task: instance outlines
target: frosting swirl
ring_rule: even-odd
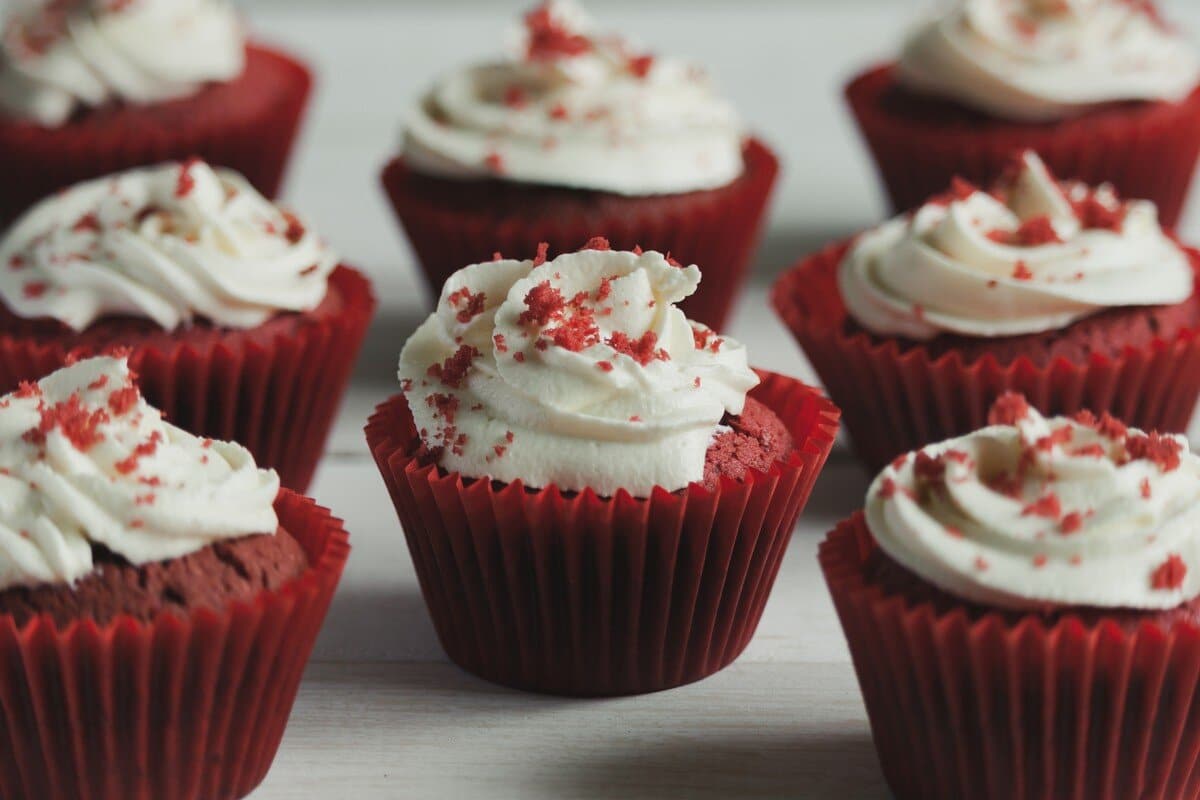
[[[537,487],[553,484],[565,491],[589,488],[607,497],[623,489],[636,496],[648,496],[657,487],[673,492],[703,478],[706,453],[724,415],[741,413],[747,391],[758,383],[741,345],[687,319],[675,305],[695,291],[701,276],[697,266],[682,267],[657,252],[616,252],[598,238],[581,251],[545,261],[545,245],[535,261],[502,260],[470,266],[453,275],[444,287],[437,310],[404,345],[398,372],[418,430],[443,467],[468,477],[485,477]]]
[[[729,104],[715,96],[707,77],[695,67],[637,52],[618,38],[593,35],[590,22],[573,3],[555,0],[528,13],[521,58],[474,66],[442,77],[412,113],[404,135],[404,157],[415,170],[451,178],[501,177],[508,180],[634,195],[668,194],[710,189],[729,184],[743,172],[741,123]]]
[[[239,175],[195,160],[133,170],[80,184],[40,202],[19,219],[0,242],[0,300],[22,318],[52,317],[79,331],[103,316],[132,315],[150,318],[169,331],[199,316],[223,327],[246,328],[259,325],[280,311],[306,311],[315,308],[326,295],[328,278],[338,262],[319,237],[291,213],[276,208]]]
[[[101,545],[137,565],[193,553],[216,541],[260,533],[273,534],[279,527],[273,505],[280,484],[275,472],[257,469],[251,454],[239,445],[199,439],[169,424],[141,398],[124,359],[104,357],[78,362],[0,399],[0,587],[73,582],[93,570],[93,545]]]
[[[898,80],[914,89],[944,96],[1001,118],[1022,121],[1052,121],[1080,115],[1100,105],[1117,101],[1183,101],[1200,83],[1200,60],[1194,50],[1158,17],[1151,4],[1126,0],[959,0],[953,6],[917,29],[906,42],[898,67]]]
[[[1135,431],[1106,415],[1100,420],[1085,412],[1073,418],[1044,419],[1018,395],[1002,396],[992,411],[992,426],[900,458],[878,476],[866,496],[866,519],[873,537],[892,559],[942,589],[970,601],[1003,608],[1045,609],[1059,606],[1168,609],[1200,595],[1200,458],[1189,452],[1185,437]]]
[[[991,194],[959,181],[948,195],[936,198],[909,217],[900,217],[860,237],[839,266],[839,287],[851,317],[873,333],[926,341],[944,333],[978,337],[999,337],[1055,330],[1108,307],[1175,304],[1192,296],[1193,276],[1187,256],[1161,229],[1154,204],[1146,201],[1122,202],[1108,185],[1094,190],[1080,183],[1057,183],[1034,152],[1026,152]]]
[[[114,103],[147,104],[191,96],[209,83],[231,81],[243,72],[245,60],[245,34],[231,5],[225,0],[31,0],[11,14],[0,40],[0,112],[49,127],[63,126],[77,110]]]

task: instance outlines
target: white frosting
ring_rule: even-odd
[[[945,96],[1002,118],[1023,121],[1052,121],[1079,115],[1097,106],[1116,101],[1182,101],[1200,83],[1200,60],[1191,46],[1140,3],[1123,0],[956,0],[952,6],[914,31],[906,43],[899,63],[898,80],[918,90]]]
[[[80,331],[99,318],[116,315],[147,316],[169,331],[199,316],[230,329],[255,327],[281,311],[306,311],[315,308],[326,295],[328,278],[338,262],[320,238],[296,217],[275,207],[238,174],[195,161],[141,168],[80,184],[44,200],[21,217],[0,242],[0,300],[21,317],[53,317]]]
[[[685,318],[675,304],[694,293],[701,276],[697,266],[674,266],[658,252],[635,253],[588,249],[544,263],[507,260],[468,266],[445,284],[437,310],[406,343],[398,371],[418,429],[427,446],[443,449],[438,463],[452,472],[539,487],[553,484],[566,491],[590,488],[605,497],[624,489],[636,496],[647,496],[657,487],[673,492],[703,478],[706,453],[724,414],[740,414],[747,391],[758,383],[741,345]],[[466,373],[441,368],[460,353]]]
[[[404,157],[415,170],[451,178],[502,177],[509,180],[634,195],[668,194],[709,189],[729,184],[743,172],[743,129],[731,105],[716,96],[706,76],[696,68],[674,61],[644,56],[616,38],[594,36],[591,25],[573,3],[552,2],[528,14],[526,40],[520,58],[474,66],[442,77],[411,115],[404,136]]]
[[[278,525],[273,505],[280,484],[275,472],[257,469],[252,455],[239,445],[200,439],[163,421],[159,412],[145,404],[123,359],[103,357],[79,362],[0,400],[0,587],[73,582],[93,571],[92,545],[102,545],[136,565],[179,557],[199,550],[216,541],[260,533],[273,535]]]
[[[97,107],[116,102],[147,104],[191,96],[207,84],[232,80],[244,71],[245,39],[240,21],[228,0],[34,0],[24,3],[10,16],[0,41],[0,112],[51,127],[63,125],[78,109]]]
[[[943,332],[980,337],[998,337],[1055,330],[1108,307],[1181,303],[1193,294],[1193,274],[1186,254],[1160,229],[1154,204],[1144,201],[1121,202],[1107,185],[1093,191],[1081,184],[1057,184],[1036,155],[1027,151],[1014,175],[999,185],[998,196],[959,185],[956,192],[930,202],[910,216],[901,217],[863,235],[850,250],[839,268],[839,287],[849,313],[861,325],[874,333],[927,341]]]
[[[928,448],[885,469],[868,490],[865,516],[873,538],[892,559],[940,588],[966,600],[999,607],[1025,609],[1072,606],[1166,609],[1200,595],[1200,458],[1189,452],[1185,437],[1128,432],[1108,419],[1086,424],[1065,418],[1045,419],[1012,394],[1002,400],[1010,411],[996,420],[1006,422]]]

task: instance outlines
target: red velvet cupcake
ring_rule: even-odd
[[[995,407],[989,428],[906,455],[884,470],[869,489],[865,509],[838,526],[821,546],[821,564],[851,651],[884,774],[899,800],[974,797],[1186,797],[1200,790],[1196,742],[1200,740],[1200,538],[1200,462],[1182,437],[1132,430],[1108,415],[1045,419],[1017,395],[1006,395]]]
[[[0,41],[0,173],[6,177],[0,189],[0,229],[40,199],[75,183],[126,169],[196,156],[239,172],[269,198],[277,194],[313,83],[307,67],[289,56],[257,44],[249,44],[232,7],[224,0],[198,0],[182,3],[171,0],[40,0],[11,12]]]
[[[127,352],[147,397],[176,424],[198,434],[242,442],[262,465],[278,470],[285,486],[303,492],[313,475],[375,306],[369,284],[361,274],[339,263],[318,236],[294,215],[269,203],[238,175],[193,161],[134,170],[83,184],[39,203],[12,226],[0,244],[0,391],[9,391],[78,357],[120,348]]]
[[[772,301],[843,412],[854,445],[869,467],[880,468],[898,454],[982,426],[989,404],[1005,390],[1021,390],[1042,413],[1072,413],[1084,408],[1107,411],[1145,429],[1185,431],[1200,394],[1200,299],[1194,288],[1200,253],[1177,244],[1157,223],[1153,203],[1121,200],[1110,188],[1056,182],[1034,154],[1026,152],[989,194],[961,181],[916,212],[803,260],[775,285]]]
[[[734,661],[756,629],[796,520],[837,433],[837,410],[813,390],[791,379],[748,369],[744,347],[685,317],[676,306],[699,284],[700,270],[675,264],[657,252],[616,252],[598,238],[581,251],[556,258],[476,264],[457,272],[444,287],[438,309],[405,345],[400,365],[403,393],[381,405],[367,427],[367,439],[394,500],[431,616],[448,656],[462,667],[492,681],[533,691],[573,695],[637,694],[670,688],[706,677]]]
[[[97,358],[78,362],[0,400],[0,671],[0,793],[6,798],[209,798],[231,800],[248,795],[266,775],[280,743],[300,679],[348,555],[347,535],[340,522],[307,499],[280,489],[276,473],[258,469],[250,453],[237,444],[202,439],[166,423],[143,399],[123,359]]]
[[[525,47],[519,58],[473,66],[442,78],[419,103],[407,123],[402,153],[384,170],[383,183],[435,293],[463,265],[487,260],[495,250],[517,257],[531,257],[540,242],[549,243],[551,255],[570,251],[598,231],[604,231],[616,248],[654,248],[687,263],[703,263],[707,280],[683,307],[688,316],[717,329],[723,326],[743,284],[778,169],[777,157],[760,141],[746,136],[733,108],[716,96],[703,71],[635,50],[616,37],[596,34],[591,23],[574,4],[549,1],[526,15]]]
[[[1111,183],[1126,196],[1154,200],[1165,224],[1173,228],[1179,220],[1200,150],[1200,61],[1190,46],[1160,18],[1152,3],[1117,0],[1071,0],[1067,2],[980,0],[961,0],[920,26],[910,36],[898,61],[868,70],[848,84],[846,96],[897,212],[915,208],[958,176],[984,186],[996,180],[1015,151],[1033,148],[1058,175],[1092,184]]]

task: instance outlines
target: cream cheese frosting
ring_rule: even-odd
[[[1200,595],[1200,458],[1190,452],[1185,437],[1130,430],[1110,417],[1044,418],[1018,395],[1005,395],[992,411],[992,426],[898,459],[878,476],[868,491],[865,515],[871,534],[889,557],[936,586],[963,599],[995,607],[1027,610],[1078,607],[1169,609]]]
[[[701,278],[697,266],[682,266],[658,252],[617,252],[599,238],[580,251],[545,260],[545,245],[535,261],[502,260],[468,266],[447,280],[437,309],[407,342],[400,357],[399,378],[424,444],[438,454],[439,464],[449,471],[540,488],[553,484],[565,491],[591,489],[604,497],[623,489],[635,496],[649,496],[657,487],[673,492],[703,478],[706,454],[725,414],[740,414],[748,391],[758,383],[742,345],[686,318],[675,305],[694,292]]]
[[[147,104],[192,96],[209,83],[230,81],[242,74],[245,63],[245,32],[231,4],[226,0],[29,0],[19,3],[9,17],[0,39],[0,113],[52,127],[62,126],[77,110],[95,108],[114,103]]]
[[[321,303],[338,260],[314,231],[292,213],[276,208],[239,175],[196,160],[137,169],[76,185],[48,198],[24,214],[0,241],[0,299],[19,317],[52,317],[79,331],[101,318],[119,315],[147,317],[169,331],[200,317],[228,328],[253,328],[282,311],[309,311]]]
[[[403,156],[414,170],[450,178],[500,177],[507,180],[633,195],[669,194],[711,189],[729,184],[743,172],[743,129],[731,105],[718,97],[704,72],[684,63],[648,55],[616,37],[597,34],[589,18],[573,3],[556,0],[527,13],[520,51],[516,58],[473,66],[442,77],[411,114],[404,135]]]
[[[1200,84],[1200,58],[1190,44],[1158,17],[1151,4],[1126,0],[959,0],[911,33],[898,64],[898,80],[914,89],[943,96],[1004,119],[1034,122],[1052,121],[1077,116],[1107,103],[1122,101],[1182,101]]]
[[[0,400],[0,587],[73,582],[93,571],[93,546],[101,545],[136,565],[165,560],[195,552],[217,541],[255,534],[273,534],[279,526],[273,506],[280,483],[275,472],[258,469],[251,454],[239,445],[198,438],[163,421],[160,412],[144,403],[124,358],[98,357],[69,366]]]
[[[1079,183],[1058,183],[1035,154],[1026,151],[991,194],[959,181],[948,195],[936,198],[909,216],[903,216],[859,237],[839,266],[838,285],[850,316],[873,333],[926,341],[944,333],[976,337],[999,337],[1055,330],[1110,307],[1176,304],[1192,296],[1193,275],[1187,255],[1160,227],[1155,206],[1148,201],[1122,201],[1108,185],[1093,189]]]

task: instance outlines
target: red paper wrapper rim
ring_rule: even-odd
[[[293,603],[300,597],[316,594],[321,585],[338,581],[350,554],[349,536],[342,521],[311,499],[282,487],[275,503],[277,509],[287,509],[286,513],[314,515],[319,519],[326,534],[323,542],[300,542],[309,560],[309,569],[277,590],[260,592],[253,600],[234,601],[220,609],[200,608],[183,613],[166,612],[149,621],[144,622],[130,615],[119,615],[101,627],[90,619],[73,620],[65,629],[60,629],[50,615],[44,615],[28,619],[24,625],[16,626],[12,615],[0,614],[0,624],[15,629],[17,637],[26,643],[47,635],[61,639],[71,639],[83,636],[109,641],[123,633],[144,637],[158,631],[209,626],[245,613],[263,613],[272,605]]]
[[[436,464],[420,465],[413,454],[416,432],[405,436],[405,429],[413,427],[404,394],[395,395],[378,406],[364,429],[370,450],[380,462],[387,461],[394,473],[405,472],[410,474],[410,480],[434,483],[452,482],[460,493],[497,495],[525,494],[531,501],[591,505],[596,503],[639,504],[683,493],[692,498],[706,499],[741,486],[751,486],[762,480],[775,480],[785,470],[800,470],[815,457],[822,460],[832,447],[839,428],[840,410],[819,391],[795,379],[763,370],[755,370],[762,382],[748,394],[793,388],[797,391],[791,402],[812,402],[814,407],[806,431],[792,431],[796,446],[786,459],[777,461],[766,472],[750,468],[741,482],[723,475],[715,491],[694,482],[678,492],[670,492],[661,487],[655,487],[650,498],[636,497],[622,488],[612,497],[601,496],[591,489],[564,492],[554,484],[538,489],[529,489],[519,480],[506,484],[465,477],[459,473],[449,473]]]
[[[1182,631],[1200,638],[1200,626],[1186,621],[1174,621],[1168,626],[1155,621],[1143,621],[1131,629],[1124,629],[1114,621],[1102,619],[1090,622],[1068,613],[1049,626],[1034,612],[1012,619],[1012,612],[990,611],[973,619],[965,608],[956,608],[939,612],[930,600],[915,602],[899,594],[887,594],[882,587],[869,585],[865,579],[862,567],[868,557],[878,549],[866,523],[864,513],[860,510],[838,524],[826,537],[819,547],[818,558],[831,594],[837,601],[869,605],[877,619],[884,609],[899,612],[904,625],[923,625],[935,628],[962,627],[971,637],[983,635],[985,631],[999,628],[1007,637],[1022,638],[1034,634],[1041,639],[1083,635],[1101,637],[1123,644],[1145,637],[1160,637],[1165,641],[1172,631]]]
[[[842,318],[849,315],[839,294],[831,310],[820,318],[806,315],[795,299],[803,294],[806,272],[832,260],[838,264],[857,239],[858,235],[828,246],[824,249],[803,259],[777,280],[770,293],[770,303],[782,320],[796,335],[803,347],[805,342],[833,338],[842,349],[851,347],[875,356],[885,356],[902,362],[923,361],[932,369],[956,363],[968,368],[982,366],[1020,373],[1041,374],[1063,369],[1076,369],[1081,365],[1058,355],[1041,367],[1027,356],[1023,355],[1002,364],[992,353],[984,353],[974,359],[965,361],[960,353],[951,350],[931,358],[928,348],[920,342],[911,342],[903,353],[895,337],[872,343],[870,335],[862,330],[849,335],[840,332],[838,324],[830,324],[830,315]],[[1179,331],[1175,339],[1170,341],[1157,336],[1144,347],[1150,351],[1161,352],[1182,346],[1196,338],[1200,329],[1186,328]],[[1106,354],[1092,352],[1086,365],[1097,367],[1116,367],[1120,361]],[[1200,282],[1200,250],[1179,243],[1191,262],[1195,274]],[[1138,348],[1127,344],[1122,350],[1122,359],[1143,351]]]

